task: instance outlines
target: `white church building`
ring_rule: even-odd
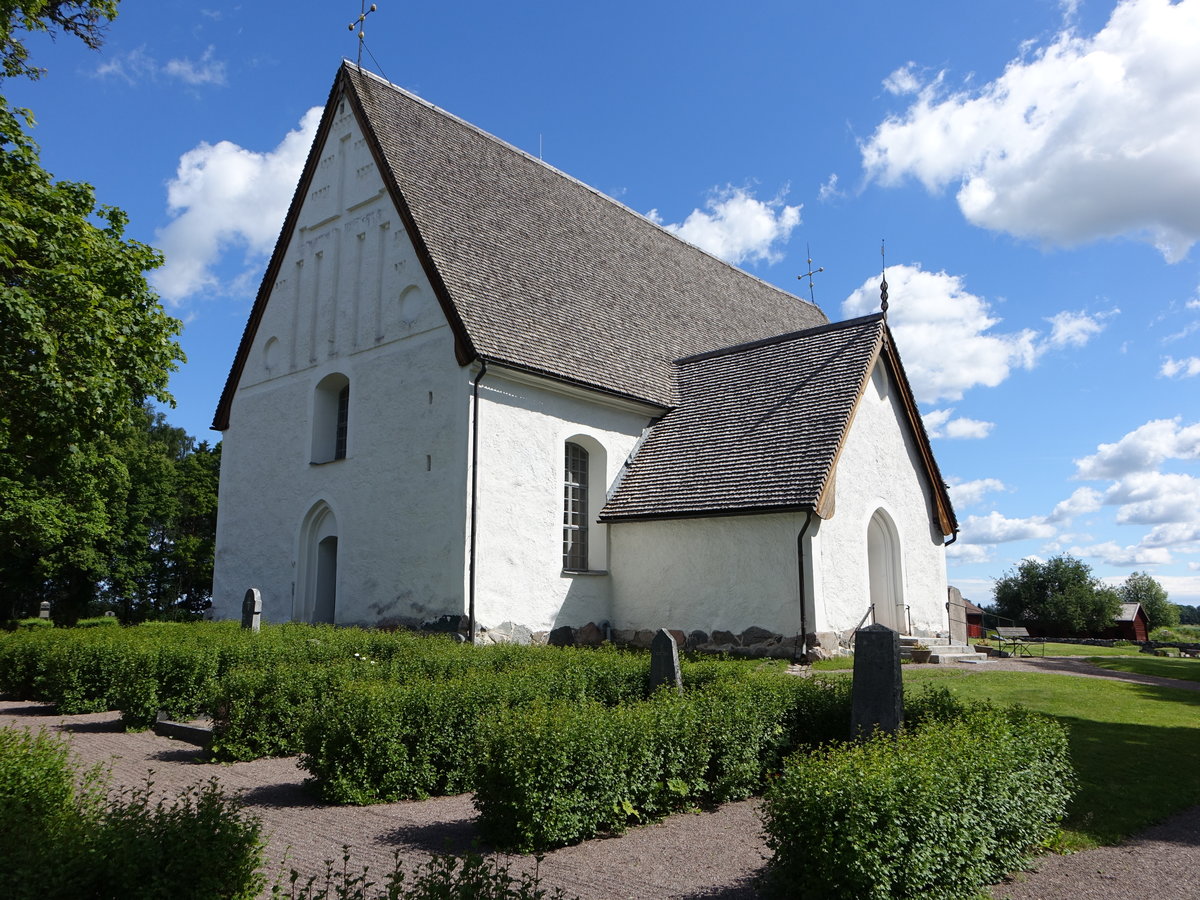
[[[867,615],[904,633],[929,634],[947,629],[945,543],[957,530],[956,519],[883,313],[831,324],[820,309],[713,257],[562,172],[348,62],[339,71],[213,421],[223,438],[214,592],[216,614],[235,618],[247,587],[260,589],[264,620],[417,625],[445,616],[522,634],[592,622],[620,630],[741,631],[753,625],[779,635],[847,632]]]

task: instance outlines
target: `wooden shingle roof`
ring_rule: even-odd
[[[346,61],[340,69],[300,183],[253,310],[213,424],[219,431],[227,426],[233,393],[284,253],[337,103],[344,98],[352,104],[390,193],[455,334],[459,363],[480,358],[669,408],[677,401],[672,361],[682,356],[827,323],[818,307],[770,285],[678,239],[640,215],[548,165]]]
[[[876,314],[678,360],[679,404],[650,431],[599,518],[609,521],[730,515],[799,510],[821,511],[835,465],[858,403],[877,361],[882,358],[897,386],[904,416],[923,462],[939,526],[947,536],[957,528],[953,510],[883,315]]]

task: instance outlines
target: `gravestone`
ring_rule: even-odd
[[[116,615],[114,611],[110,610],[109,610],[104,613],[105,618],[111,617],[115,617]]]
[[[903,723],[903,704],[899,634],[886,626],[875,624],[859,630],[855,637],[852,700],[851,735],[856,738],[868,739],[877,729],[892,733]]]
[[[47,601],[41,601],[39,609],[39,618],[44,619],[50,619],[50,603]]]
[[[241,627],[258,633],[260,628],[262,604],[260,591],[254,587],[246,591],[242,607],[242,618]]]
[[[659,629],[652,640],[651,647],[650,689],[652,693],[663,685],[670,685],[677,691],[682,692],[682,682],[678,656],[678,648],[675,638],[665,629]]]

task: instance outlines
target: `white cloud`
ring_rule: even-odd
[[[1075,461],[1077,469],[1075,479],[1118,479],[1131,473],[1151,471],[1166,459],[1200,459],[1200,423],[1180,428],[1180,417],[1172,419],[1153,420],[1128,433],[1114,444],[1100,444],[1096,453]]]
[[[234,246],[245,249],[249,268],[257,268],[277,237],[299,174],[313,139],[322,109],[315,107],[306,112],[297,128],[289,132],[275,149],[264,153],[248,150],[230,142],[201,143],[181,157],[175,178],[168,184],[168,204],[173,220],[157,232],[157,244],[165,254],[166,264],[151,275],[155,287],[169,303],[177,304],[203,289],[222,289],[211,269],[222,255]]]
[[[828,179],[819,187],[818,194],[818,198],[821,202],[825,202],[842,197],[845,194],[838,188],[839,176],[835,173],[831,173]]]
[[[994,329],[1002,320],[992,315],[988,302],[964,289],[962,277],[922,270],[920,266],[898,265],[887,269],[891,300],[889,323],[898,343],[907,374],[919,402],[926,403],[960,399],[964,391],[978,385],[993,387],[1004,381],[1014,368],[1032,368],[1038,354],[1033,330],[1003,333]],[[864,315],[879,310],[879,277],[874,275],[841,304],[845,317]]]
[[[1140,542],[1143,547],[1174,547],[1183,545],[1196,544],[1200,545],[1200,518],[1189,522],[1173,522],[1157,525]]]
[[[1062,501],[1055,506],[1049,517],[1049,521],[1058,522],[1070,520],[1076,516],[1093,512],[1101,508],[1103,497],[1100,492],[1088,487],[1082,487],[1075,490],[1067,499]]]
[[[985,478],[964,482],[950,482],[947,487],[952,503],[957,507],[968,507],[977,503],[988,494],[1005,491],[1006,487],[1001,480],[993,478]]]
[[[1159,373],[1161,377],[1176,377],[1185,378],[1200,375],[1200,357],[1190,357],[1178,360],[1168,356],[1163,362]]]
[[[694,209],[681,224],[666,224],[655,209],[646,214],[648,218],[690,243],[732,264],[738,264],[746,260],[774,262],[781,257],[776,245],[785,243],[801,220],[801,207],[783,204],[784,192],[772,200],[764,202],[745,189],[728,186],[712,192],[705,204],[705,210]]]
[[[1053,347],[1082,347],[1094,336],[1102,332],[1105,326],[1104,319],[1117,314],[1120,310],[1113,310],[1106,313],[1090,315],[1083,311],[1077,312],[1063,311],[1045,320],[1053,325],[1048,342]]]
[[[960,541],[972,544],[992,544],[1031,539],[1044,539],[1054,537],[1055,529],[1043,517],[1037,516],[1023,519],[1006,517],[994,511],[986,516],[970,516],[960,528]]]
[[[961,417],[947,421],[945,433],[947,438],[956,439],[985,439],[994,427],[995,423]]]
[[[1116,518],[1118,523],[1152,524],[1200,521],[1200,480],[1186,474],[1153,472],[1133,472],[1120,480],[1104,494],[1105,505],[1120,505]]]
[[[929,438],[974,439],[985,439],[994,427],[994,423],[962,417],[952,419],[953,408],[934,410],[921,416]]]
[[[923,85],[921,79],[914,73],[915,63],[911,61],[895,70],[886,77],[883,82],[884,89],[896,96],[918,93]]]
[[[1195,152],[1200,132],[1200,1],[1126,0],[1118,3],[1105,27],[1094,36],[1079,35],[1069,23],[1049,44],[1012,60],[998,78],[979,87],[947,92],[941,85],[945,73],[916,87],[916,97],[904,114],[887,118],[860,148],[868,178],[889,186],[911,175],[932,192],[957,184],[957,202],[966,219],[981,227],[1065,245],[1129,234],[1153,243],[1169,261],[1179,261],[1200,236],[1200,157]],[[911,90],[915,71],[911,64],[888,77],[889,90]]]
[[[1189,300],[1186,304],[1186,308],[1193,309],[1200,309],[1200,298],[1195,298]]]
[[[1098,557],[1107,565],[1122,567],[1165,564],[1169,564],[1173,561],[1170,552],[1162,548],[1149,548],[1137,546],[1122,547],[1114,542],[1109,541],[1095,545],[1071,548],[1070,554],[1079,557]]]
[[[965,565],[991,562],[992,557],[991,550],[987,546],[965,543],[957,541],[946,548],[946,553],[949,558],[953,559],[955,563]]]
[[[207,84],[221,85],[225,84],[225,63],[214,59],[214,46],[208,46],[198,63],[194,62],[189,59],[171,59],[164,65],[163,70],[166,74],[180,79],[186,83],[193,86]]]
[[[177,79],[191,86],[210,85],[222,85],[226,83],[224,62],[215,58],[215,48],[209,45],[198,62],[187,58],[172,59],[162,64],[142,47],[110,57],[96,68],[95,75],[104,78],[118,78],[130,84],[169,78]]]

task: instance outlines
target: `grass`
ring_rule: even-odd
[[[1124,646],[1109,647],[1055,642],[1048,641],[1043,644],[1035,643],[1031,644],[1031,651],[1036,658],[1042,656],[1044,647],[1045,657],[1079,657],[1112,656],[1118,657],[1129,656],[1137,656],[1140,652],[1140,646],[1136,644],[1131,644]],[[997,646],[996,642],[976,639],[969,642],[973,645]]]
[[[1193,682],[1200,682],[1200,660],[1184,658],[1166,658],[1143,655],[1124,659],[1098,658],[1088,659],[1092,664],[1108,670],[1168,678]]]
[[[1079,850],[1117,842],[1181,810],[1200,804],[1200,692],[1109,680],[1042,673],[1006,672],[975,672],[923,667],[904,667],[905,679],[911,685],[930,683],[944,686],[960,697],[1018,705],[1053,716],[1069,728],[1073,761],[1080,777],[1080,788],[1063,826],[1062,850]],[[1158,658],[1137,658],[1136,664],[1180,662]]]

